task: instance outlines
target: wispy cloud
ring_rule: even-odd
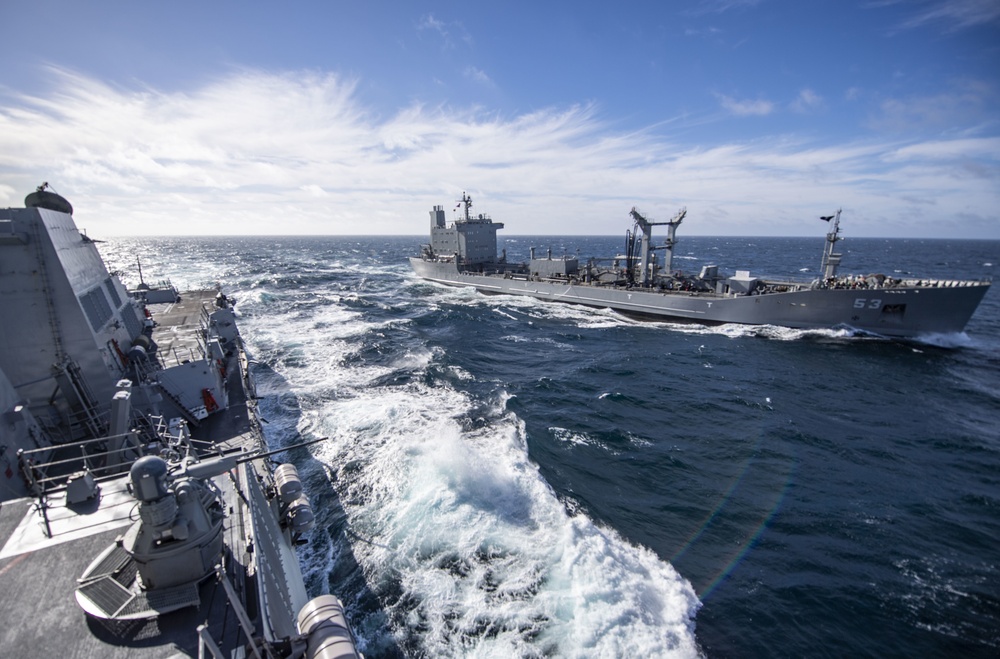
[[[1000,4],[995,0],[945,0],[937,2],[933,2],[922,8],[910,19],[904,23],[904,27],[916,27],[930,23],[943,23],[955,30],[997,22],[1000,18]]]
[[[173,92],[106,85],[67,70],[53,69],[51,91],[30,96],[0,93],[0,206],[14,206],[40,182],[47,179],[74,202],[78,222],[92,234],[319,233],[417,234],[425,231],[426,210],[468,189],[483,208],[519,233],[616,233],[624,224],[628,208],[636,203],[656,215],[670,216],[680,205],[688,206],[692,234],[802,233],[801,219],[834,205],[850,209],[852,235],[891,235],[896,220],[908,214],[907,234],[919,234],[919,218],[976,217],[989,235],[1000,236],[995,210],[1000,204],[998,142],[969,135],[929,142],[873,141],[822,145],[783,136],[761,136],[754,141],[686,144],[657,133],[668,126],[630,133],[615,132],[602,122],[595,106],[546,109],[507,118],[472,108],[407,106],[388,118],[370,114],[356,98],[356,82],[325,74],[302,72],[277,74],[243,71],[194,89]],[[768,101],[730,102],[733,110],[757,107],[756,112],[772,111]],[[974,166],[977,176],[959,174]]]
[[[1000,151],[1000,138],[980,138],[975,139],[960,139],[932,141],[901,147],[892,151],[888,151],[882,156],[889,161],[927,161],[932,160],[953,162],[965,159],[986,159],[995,160]]]
[[[713,37],[721,34],[722,30],[719,28],[710,26],[705,28],[685,28],[684,33],[685,37]]]
[[[469,79],[477,83],[492,86],[494,84],[491,78],[483,71],[473,66],[470,66],[465,69],[465,76]]]
[[[884,98],[879,105],[879,112],[870,119],[869,125],[880,130],[899,133],[920,129],[948,130],[957,125],[975,125],[979,123],[996,123],[994,112],[1000,92],[993,84],[979,80],[963,79],[954,82],[947,91],[932,95]]]
[[[472,45],[473,39],[462,23],[457,21],[443,21],[428,13],[417,22],[417,30],[422,31],[429,30],[437,33],[441,40],[442,46],[446,48],[453,48],[456,44],[456,38],[468,45]]]
[[[796,98],[790,105],[791,109],[798,113],[808,113],[822,109],[824,103],[822,97],[812,90],[807,88],[801,90],[799,94]]]
[[[901,28],[910,29],[928,25],[942,25],[951,31],[955,31],[976,26],[1000,21],[1000,3],[995,0],[932,0],[919,3],[915,8],[913,15],[903,21]]]
[[[693,7],[687,10],[686,13],[693,14],[701,14],[712,13],[719,14],[734,10],[741,10],[755,7],[761,3],[761,0],[702,0]]]
[[[726,95],[716,94],[717,97],[722,107],[731,114],[738,116],[762,116],[770,114],[774,109],[774,103],[763,99],[737,99]]]

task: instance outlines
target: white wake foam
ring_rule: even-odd
[[[958,333],[931,333],[919,335],[912,340],[917,343],[935,347],[953,349],[975,347],[976,343],[968,334],[964,332]]]
[[[396,579],[403,592],[390,605],[390,617],[406,625],[397,631],[401,641],[419,628],[421,652],[433,656],[524,656],[548,654],[563,656],[696,656],[693,619],[699,604],[689,583],[647,549],[630,544],[612,530],[601,528],[583,515],[570,515],[527,456],[523,425],[513,414],[497,409],[495,421],[474,431],[464,430],[455,418],[472,406],[462,393],[447,388],[388,388],[348,400],[326,402],[319,431],[341,439],[334,445],[324,445],[316,455],[330,464],[351,466],[337,480],[354,532],[370,540],[353,547],[366,572]]]
[[[378,323],[338,304],[305,305],[300,309],[290,293],[269,293],[258,288],[244,293],[251,309],[243,328],[253,351],[285,378],[301,405],[298,429],[304,436],[328,436],[332,440],[313,446],[314,455],[332,471],[350,531],[334,540],[349,545],[385,612],[398,645],[421,656],[565,656],[570,657],[697,656],[693,621],[700,605],[690,584],[650,550],[637,546],[579,513],[569,513],[528,456],[524,426],[501,398],[483,403],[445,383],[428,384],[425,377],[404,377],[394,386],[377,385],[389,374],[427,375],[443,359],[441,349],[411,349],[391,363],[352,359],[366,337],[404,320]],[[336,560],[337,549],[307,555],[309,574],[325,569],[313,563]],[[373,629],[377,624],[362,619],[360,629]],[[472,291],[467,301],[478,304],[482,297]],[[536,314],[533,300],[522,311]],[[459,370],[462,381],[475,376]],[[282,310],[268,315],[268,304]]]

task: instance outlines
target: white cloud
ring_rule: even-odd
[[[692,14],[711,13],[721,14],[731,10],[742,10],[752,8],[759,4],[761,0],[703,0],[687,12]]]
[[[901,27],[905,29],[911,29],[930,24],[944,24],[949,31],[957,31],[966,28],[997,22],[1000,18],[1000,4],[995,0],[934,0],[920,4],[911,16],[902,23]]]
[[[732,114],[738,116],[762,116],[770,114],[774,108],[774,104],[769,101],[761,99],[754,100],[746,99],[741,100],[721,94],[716,94],[719,101],[723,108]]]
[[[313,197],[319,198],[328,196],[328,194],[321,186],[314,184],[311,184],[300,186],[300,190],[304,192]]]
[[[972,125],[995,122],[995,106],[999,95],[993,84],[977,80],[963,79],[954,82],[946,92],[934,95],[887,98],[881,102],[878,115],[871,118],[869,125],[883,131],[908,132],[919,129],[951,129],[957,125]]]
[[[472,66],[468,66],[465,71],[465,76],[477,83],[492,86],[493,82],[487,74],[481,70]]]
[[[453,33],[457,33],[459,39],[467,45],[471,46],[473,42],[472,38],[463,25],[463,24],[457,21],[446,22],[436,18],[433,15],[429,14],[420,19],[417,24],[417,31],[430,30],[437,33],[441,39],[441,44],[443,48],[449,49],[454,47]]]
[[[437,19],[432,15],[426,15],[419,20],[417,28],[421,30],[428,29],[436,31],[443,36],[447,36],[447,31],[443,22]]]
[[[843,205],[853,235],[892,235],[894,221],[907,215],[906,234],[920,235],[920,221],[951,217],[971,217],[1000,237],[995,209],[1000,206],[1000,149],[996,139],[966,134],[951,140],[837,143],[829,146],[785,137],[762,137],[754,141],[685,145],[655,132],[617,133],[598,120],[595,106],[546,109],[506,118],[471,108],[409,106],[386,118],[375,117],[356,100],[354,81],[309,71],[273,75],[247,70],[183,92],[110,86],[65,70],[53,70],[54,89],[34,96],[0,94],[0,206],[20,206],[23,195],[48,180],[75,205],[78,222],[93,235],[173,234],[420,234],[425,231],[427,210],[467,190],[477,199],[477,208],[507,223],[509,234],[610,234],[625,228],[628,209],[637,204],[655,217],[669,217],[681,206],[688,206],[690,233],[733,235],[809,232],[800,219]],[[730,101],[733,111],[738,108],[770,113],[771,103]]]
[[[970,159],[979,159],[996,160],[1000,150],[1000,137],[992,138],[960,139],[924,142],[919,144],[905,146],[898,149],[886,152],[883,157],[888,161],[948,161],[952,162]]]
[[[799,113],[809,113],[823,108],[823,99],[811,89],[806,88],[801,91],[791,105],[792,110]]]

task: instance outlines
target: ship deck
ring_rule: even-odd
[[[109,623],[88,617],[78,605],[74,595],[78,579],[90,563],[137,519],[136,503],[125,489],[127,475],[100,480],[100,498],[74,506],[66,506],[65,493],[57,488],[47,495],[45,516],[40,515],[38,498],[24,498],[0,502],[0,624],[0,653],[9,656],[56,656],[68,658],[197,656],[198,637],[193,630],[208,618],[209,632],[227,653],[239,644],[242,637],[232,607],[225,604],[226,594],[215,578],[208,578],[200,587],[201,606],[186,608],[151,620]],[[221,450],[260,448],[262,439],[252,417],[245,385],[246,362],[228,365],[230,406],[190,428],[192,437],[203,442],[210,440]],[[170,357],[199,353],[197,347],[202,304],[214,309],[215,290],[184,293],[179,303],[150,306],[157,324],[153,336],[168,366]],[[247,588],[239,567],[245,558],[243,522],[238,515],[226,518],[226,565],[237,568],[231,578],[238,591]],[[224,476],[214,479],[229,502],[238,496],[230,479]]]
[[[208,289],[180,293],[180,301],[172,303],[149,304],[148,308],[155,323],[153,338],[157,344],[160,357],[166,367],[187,359],[200,358],[198,339],[202,325],[202,309],[206,308],[210,311],[215,308],[215,299],[218,291]]]
[[[230,649],[238,645],[240,630],[231,607],[222,605],[227,597],[221,585],[212,577],[200,586],[200,607],[190,607],[146,621],[103,622],[86,615],[75,600],[76,581],[96,556],[125,532],[134,514],[134,501],[124,492],[124,477],[102,483],[101,505],[84,506],[75,510],[66,507],[58,495],[50,498],[48,515],[53,537],[45,538],[43,518],[34,510],[36,499],[21,499],[0,504],[0,537],[8,539],[0,553],[0,621],[0,646],[6,656],[55,656],[69,658],[167,657],[175,654],[197,656],[196,627],[208,617],[209,631],[215,640]],[[227,543],[238,557],[244,553],[242,522],[229,518],[226,524]],[[216,478],[216,482],[229,498],[236,496],[228,478]],[[242,587],[243,579],[232,579]]]
[[[188,359],[201,358],[201,347],[202,309],[214,310],[217,291],[208,289],[180,293],[180,302],[148,305],[156,324],[152,338],[158,344],[158,353],[165,367],[169,367]],[[242,386],[235,370],[230,367],[231,375],[228,390],[230,406],[189,427],[193,439],[212,442],[222,451],[253,445],[259,439],[247,409],[248,397],[253,390],[248,380],[243,379]],[[245,377],[248,365],[243,363],[239,365],[238,373]]]

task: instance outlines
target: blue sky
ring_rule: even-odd
[[[95,236],[142,234],[424,234],[431,205],[450,203],[468,190],[480,211],[506,223],[506,234],[617,234],[625,231],[633,205],[655,219],[667,219],[686,206],[685,234],[694,235],[822,235],[826,226],[812,219],[842,208],[845,236],[1000,238],[1000,0],[704,0],[645,2],[186,2],[2,0],[3,54],[0,58],[0,207],[21,205],[24,195],[45,179],[73,202],[78,223]]]

